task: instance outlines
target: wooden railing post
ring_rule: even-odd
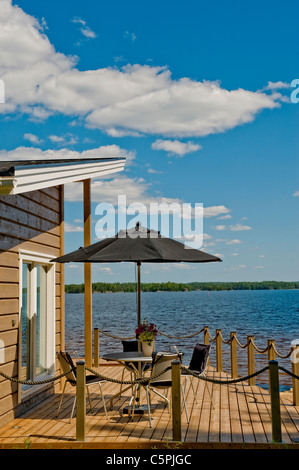
[[[269,363],[270,388],[271,406],[272,435],[272,442],[282,442],[281,420],[280,403],[279,383],[279,379],[278,362],[272,359]]]
[[[217,372],[221,372],[223,371],[222,360],[222,340],[221,335],[222,331],[221,329],[217,329],[216,332],[216,356]]]
[[[208,326],[204,326],[204,343],[205,345],[209,345],[210,344],[209,335],[209,328]],[[208,358],[207,366],[211,365],[210,364],[210,358]]]
[[[172,414],[173,436],[173,441],[181,441],[181,373],[180,368],[181,362],[178,360],[173,360],[172,363]]]
[[[292,367],[292,373],[298,377],[299,375],[299,344],[292,344],[292,351],[291,355]],[[293,377],[292,376],[293,394],[293,403],[295,406],[299,406],[299,380]]]
[[[231,332],[230,335],[231,358],[231,374],[232,378],[237,378],[238,376],[237,354],[237,349],[236,332]]]
[[[255,360],[254,341],[254,336],[250,336],[247,336],[248,356],[248,375],[250,375],[255,373]],[[250,386],[254,386],[256,382],[255,381],[255,377],[248,379],[248,383]]]
[[[275,348],[275,340],[273,339],[268,339],[268,361],[271,361],[276,359]]]
[[[268,339],[268,361],[276,360],[276,356],[274,347],[275,345],[275,340],[273,339]],[[270,373],[269,371],[269,388],[270,386]],[[269,389],[270,391],[270,388]]]
[[[99,367],[99,328],[95,328],[94,331],[94,365],[95,367]]]
[[[84,264],[84,298],[85,332],[85,357],[86,363],[88,367],[92,367],[92,266],[89,262]],[[89,246],[91,243],[91,179],[87,179],[83,181],[83,190],[84,220],[84,246]]]
[[[205,345],[209,345],[209,328],[208,326],[204,326],[204,343]]]
[[[85,441],[86,437],[86,382],[85,361],[78,361],[76,365],[76,375],[77,379],[76,390],[76,439],[78,441]]]

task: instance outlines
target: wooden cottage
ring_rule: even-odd
[[[90,185],[91,179],[123,170],[126,158],[101,158],[87,160],[8,161],[0,163],[0,371],[8,376],[24,381],[42,381],[60,373],[59,365],[56,360],[56,352],[64,348],[65,321],[64,302],[64,265],[55,264],[51,260],[64,253],[64,184],[81,181],[84,207],[84,245],[91,244],[91,210]],[[59,381],[32,386],[15,382],[0,376],[0,427],[8,422],[55,391],[53,387],[59,387]],[[90,363],[92,355],[91,296],[91,275],[90,264],[85,266],[85,328],[86,364]]]

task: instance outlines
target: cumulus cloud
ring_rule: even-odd
[[[0,16],[0,75],[6,86],[6,103],[0,107],[0,113],[23,112],[34,118],[44,119],[55,113],[82,118],[87,126],[105,131],[122,133],[131,132],[168,137],[177,137],[204,136],[225,131],[254,120],[257,114],[265,109],[272,109],[280,106],[279,97],[262,91],[255,92],[242,89],[230,90],[223,89],[219,82],[199,81],[183,78],[174,81],[168,68],[145,65],[130,65],[120,68],[106,68],[82,71],[77,68],[77,59],[56,51],[46,35],[40,23],[17,6],[12,6],[11,0],[2,0]],[[86,27],[81,17],[78,21],[82,28]]]
[[[25,133],[24,135],[24,139],[28,140],[29,141],[34,144],[41,144],[43,142],[42,139],[41,139],[37,136],[33,134],[29,133]]]
[[[203,211],[205,217],[211,217],[218,216],[221,214],[226,214],[230,212],[231,210],[223,205],[220,205],[216,206],[204,207]]]
[[[189,142],[185,143],[177,140],[172,141],[170,140],[165,140],[159,139],[154,142],[151,144],[152,149],[157,150],[163,150],[169,153],[167,154],[170,155],[176,155],[181,157],[188,153],[191,153],[201,149],[202,148],[200,145]]]
[[[34,147],[19,147],[13,150],[0,150],[0,161],[27,160],[40,160],[80,158],[85,159],[107,157],[126,157],[130,162],[134,157],[133,152],[129,152],[115,145],[109,145],[91,149],[80,152],[71,150],[67,148],[64,148],[56,150],[50,149],[44,150]]]
[[[296,190],[293,194],[294,197],[298,197],[299,195],[299,189],[297,192]]]
[[[290,88],[290,84],[281,81],[273,82],[269,81],[267,85],[264,88],[264,90],[272,90],[283,89]]]

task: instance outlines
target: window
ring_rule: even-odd
[[[20,323],[21,327],[20,354],[20,376],[22,380],[26,380],[37,381],[54,372],[55,354],[55,273],[54,264],[49,262],[49,257],[22,252],[20,255]],[[30,386],[22,384],[21,389],[24,393]]]

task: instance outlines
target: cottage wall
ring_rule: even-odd
[[[0,196],[0,339],[5,345],[4,363],[0,363],[0,371],[11,377],[18,378],[19,308],[19,251],[23,250],[50,255],[54,258],[62,254],[61,247],[63,243],[63,233],[61,233],[61,226],[63,218],[63,187],[53,187],[47,189],[9,196]],[[55,391],[60,385],[59,381],[45,386],[20,402],[20,396],[18,392],[18,384],[0,376],[0,426],[5,424],[28,408]],[[64,301],[60,291],[60,281],[63,274],[63,266],[56,263],[55,296],[55,310],[56,314],[55,321],[55,342],[56,352],[61,348],[61,328],[63,332]],[[59,366],[57,362],[55,376],[60,373]]]

